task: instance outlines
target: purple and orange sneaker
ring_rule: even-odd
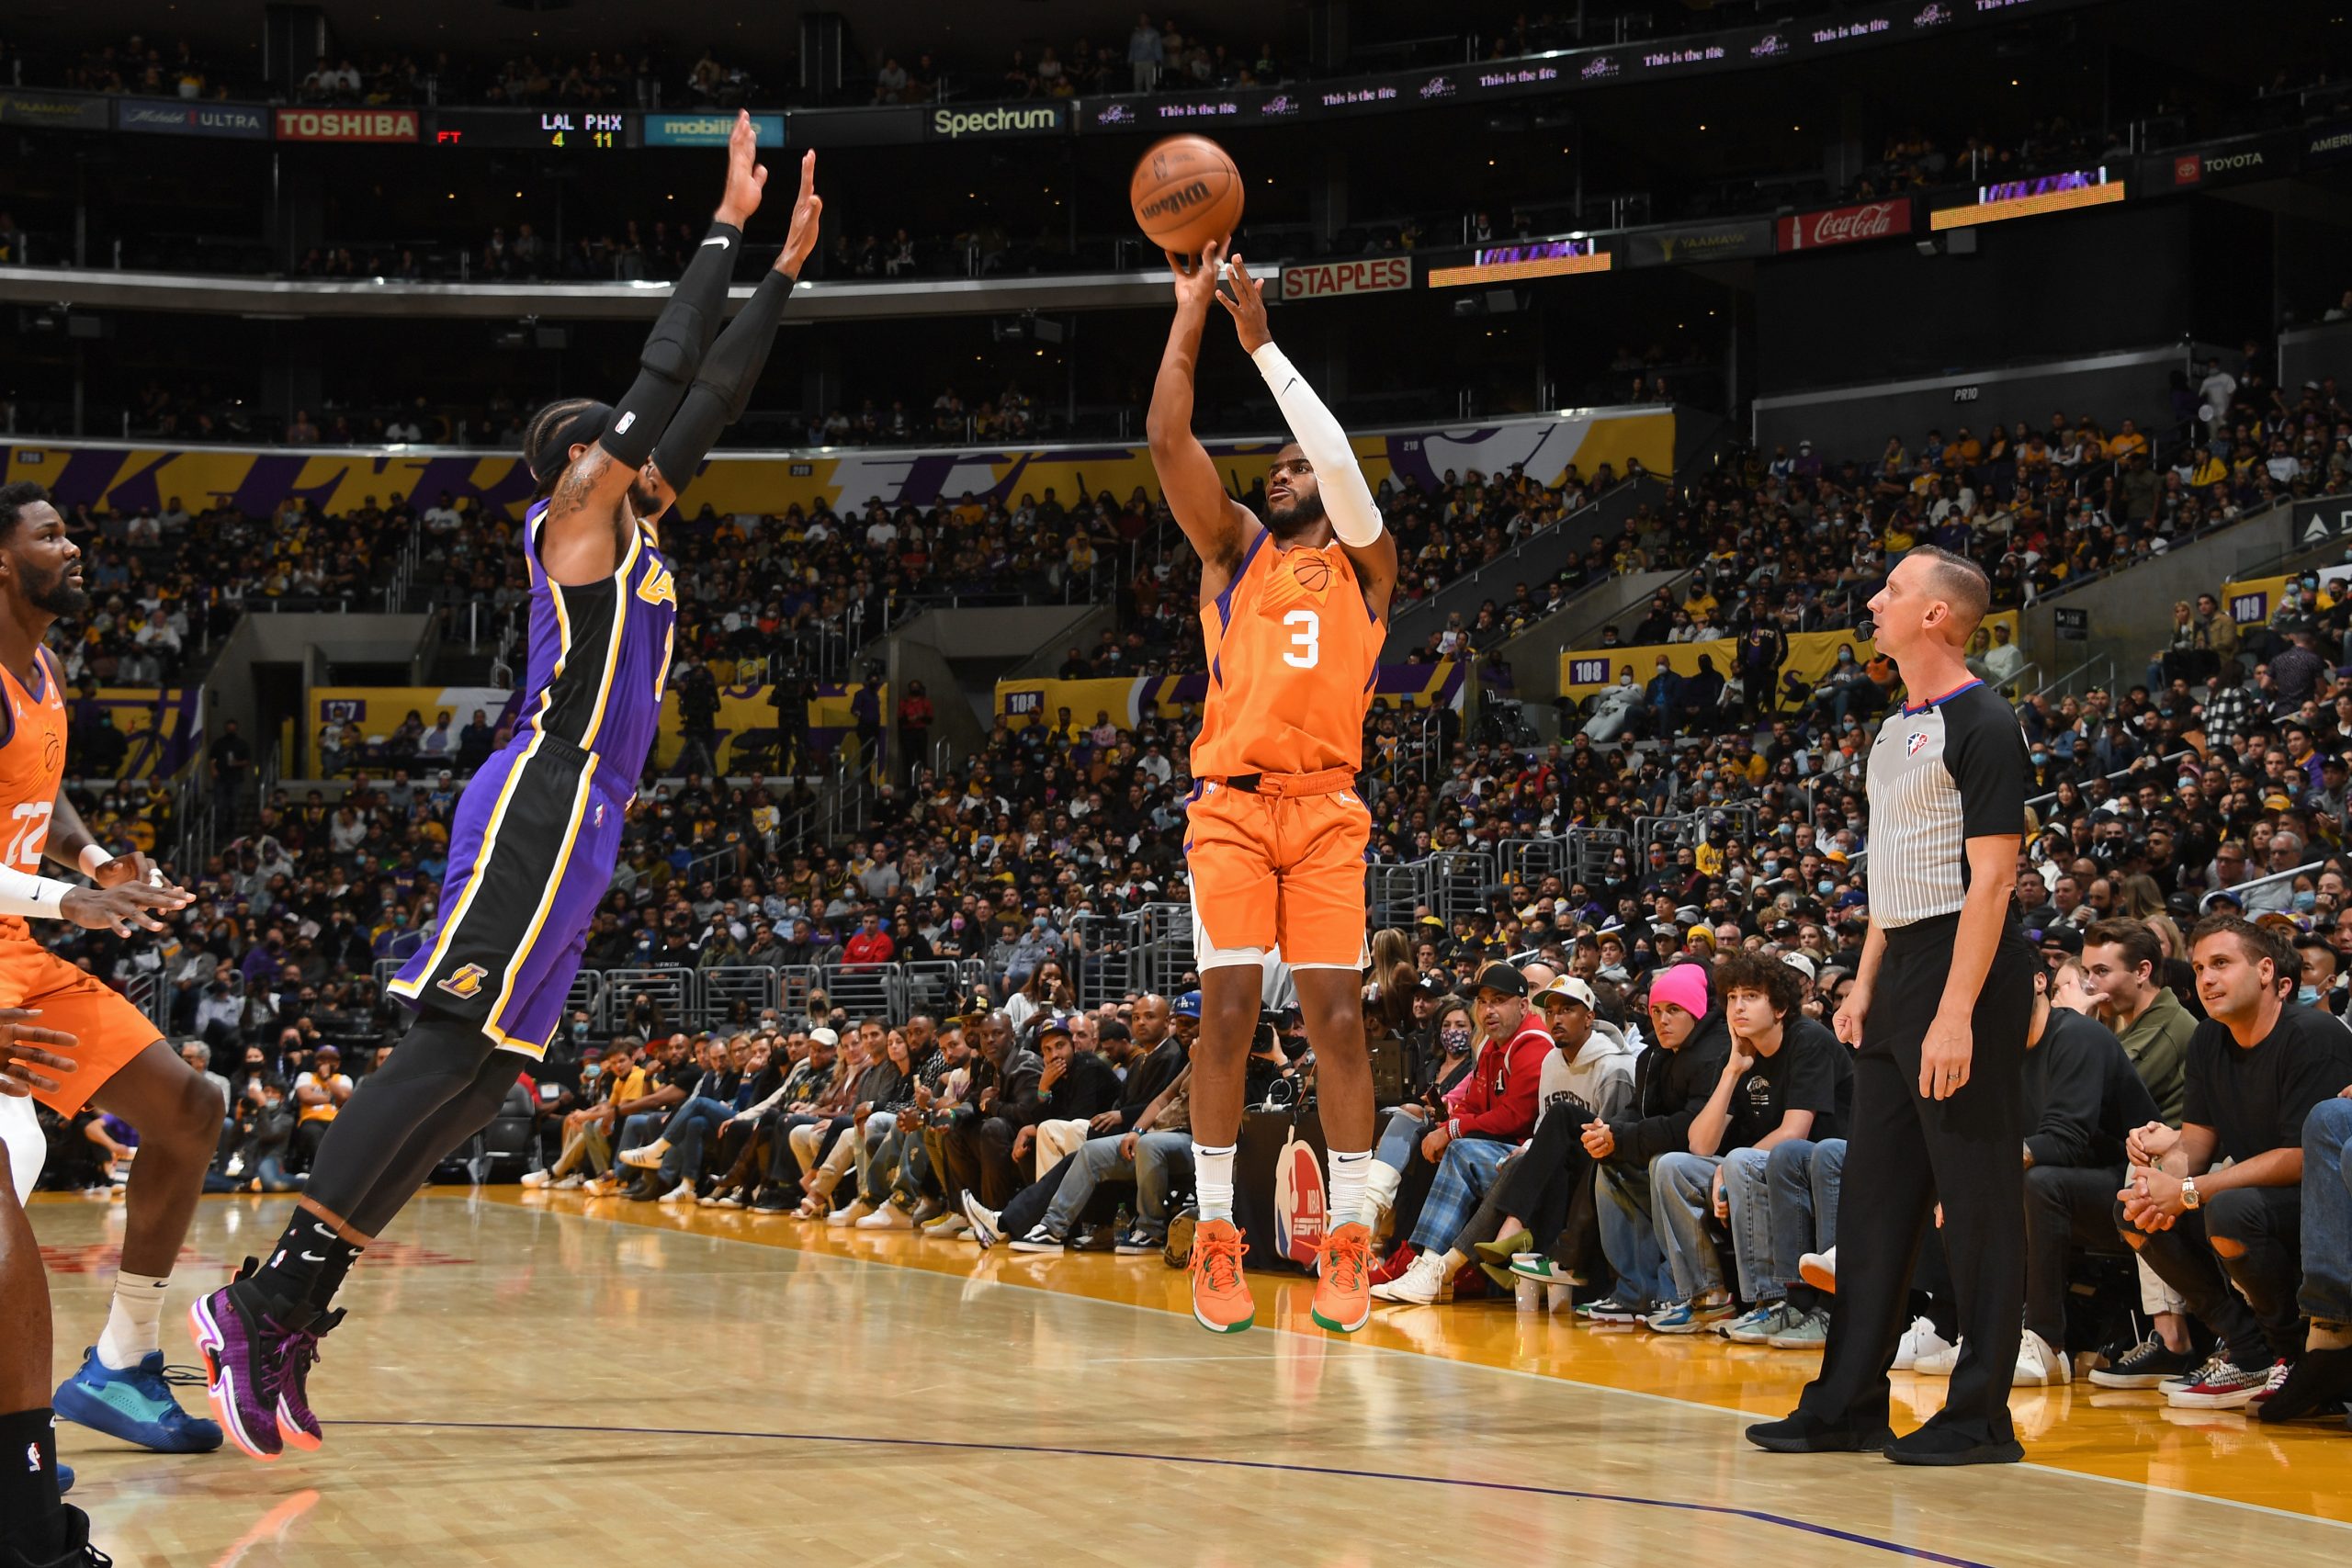
[[[191,1335],[205,1364],[210,1404],[226,1435],[249,1455],[265,1462],[277,1458],[286,1445],[278,1416],[288,1348],[300,1333],[277,1321],[260,1292],[242,1278],[198,1300],[190,1308]]]
[[[281,1370],[276,1414],[276,1424],[284,1446],[302,1451],[315,1451],[323,1444],[322,1424],[307,1402],[307,1372],[320,1359],[318,1341],[344,1319],[344,1309],[318,1314],[301,1329],[289,1332],[285,1338],[279,1365]]]

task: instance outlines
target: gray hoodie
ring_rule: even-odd
[[[1562,1106],[1580,1122],[1591,1120],[1614,1121],[1629,1115],[1634,1099],[1634,1065],[1636,1054],[1615,1025],[1596,1019],[1590,1035],[1572,1063],[1556,1048],[1544,1062],[1538,1089],[1538,1122]]]

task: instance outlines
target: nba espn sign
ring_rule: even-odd
[[[1409,289],[1413,281],[1411,258],[1398,255],[1335,263],[1287,265],[1282,271],[1282,297],[1284,301]]]
[[[275,129],[277,141],[350,143],[417,141],[420,118],[414,109],[335,109],[282,108],[276,111]]]

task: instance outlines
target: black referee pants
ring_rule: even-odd
[[[2013,925],[2006,928],[1972,1017],[1973,1043],[1968,1082],[1945,1101],[1924,1099],[1917,1089],[1922,1046],[1950,973],[1956,913],[1890,931],[1854,1070],[1852,1113],[1839,1218],[1839,1278],[1821,1372],[1802,1395],[1799,1410],[1831,1427],[1870,1433],[1888,1425],[1890,1368],[1905,1323],[1909,1285],[1939,1196],[1962,1348],[1943,1410],[1930,1422],[1975,1445],[2013,1441],[2007,1398],[2022,1330],[2025,1261],[2021,1145],[2028,1121],[2021,1075],[2036,955]]]

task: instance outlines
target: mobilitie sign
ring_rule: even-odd
[[[119,131],[256,140],[266,140],[271,132],[267,110],[257,106],[193,100],[130,97],[116,100],[115,128]]]
[[[646,113],[641,123],[641,146],[711,147],[727,145],[735,122],[734,114],[677,113]],[[751,114],[757,146],[775,149],[786,145],[786,116],[780,112]]]
[[[1005,104],[981,107],[944,106],[934,107],[926,118],[925,128],[928,138],[955,141],[968,138],[1001,138],[1066,133],[1069,124],[1069,106],[1062,102],[1036,104]]]

